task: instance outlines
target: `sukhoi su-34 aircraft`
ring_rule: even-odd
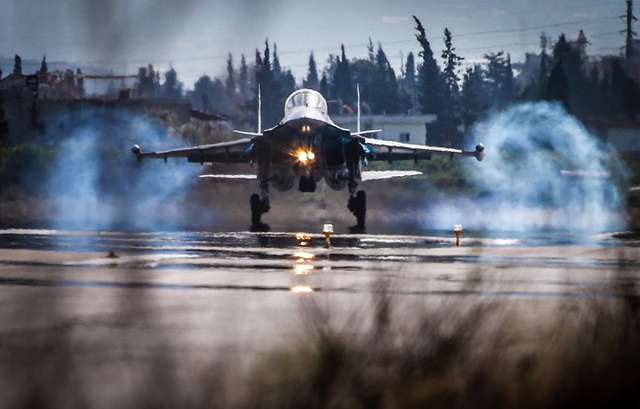
[[[154,152],[144,152],[137,144],[131,149],[138,161],[148,158],[163,159],[174,157],[185,158],[190,162],[201,163],[239,163],[256,164],[257,174],[250,176],[259,182],[260,193],[251,195],[250,200],[252,231],[268,231],[270,227],[261,221],[262,215],[269,211],[269,186],[281,191],[288,191],[296,186],[300,192],[314,192],[318,183],[322,180],[334,190],[349,189],[348,209],[356,216],[357,224],[349,228],[351,233],[365,232],[366,193],[358,188],[360,181],[376,179],[376,172],[363,172],[362,167],[372,160],[407,160],[430,159],[432,154],[443,154],[452,156],[471,156],[480,161],[484,158],[484,147],[480,144],[472,151],[442,147],[405,143],[373,138],[368,136],[381,130],[360,131],[360,109],[358,100],[358,129],[355,133],[338,126],[329,118],[327,102],[319,92],[309,89],[301,89],[292,93],[285,102],[283,118],[277,126],[261,132],[260,118],[257,133],[235,131],[248,137],[239,140]],[[385,178],[419,173],[419,172],[399,172],[385,174]]]

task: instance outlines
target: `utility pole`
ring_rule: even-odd
[[[632,57],[634,52],[633,41],[633,36],[637,35],[637,33],[633,31],[632,26],[632,22],[638,20],[633,14],[633,0],[627,0],[627,9],[626,17],[627,28],[626,31],[626,44],[625,57],[628,59]]]

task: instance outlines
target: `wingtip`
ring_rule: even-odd
[[[474,155],[478,161],[482,161],[484,158],[484,145],[480,143],[480,144],[477,145],[475,149],[475,155]]]
[[[139,145],[135,144],[131,149],[132,154],[133,154],[138,161],[142,159],[142,155],[143,155],[142,151]]]

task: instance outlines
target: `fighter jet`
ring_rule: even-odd
[[[317,184],[323,180],[333,190],[349,189],[348,209],[356,216],[356,225],[349,227],[351,233],[365,233],[366,203],[366,193],[358,188],[360,182],[369,179],[377,179],[361,169],[370,161],[381,160],[385,161],[430,159],[432,154],[469,157],[474,157],[480,162],[484,156],[484,147],[479,143],[473,151],[384,140],[370,137],[381,130],[360,131],[360,105],[358,97],[358,129],[355,133],[336,125],[329,116],[327,102],[319,92],[309,89],[301,89],[292,93],[285,101],[283,118],[277,126],[261,131],[260,118],[257,132],[235,131],[247,137],[233,141],[153,152],[145,152],[137,145],[133,145],[132,152],[138,161],[149,158],[166,160],[173,157],[182,158],[195,163],[243,163],[256,165],[256,175],[252,177],[258,181],[260,192],[250,196],[251,231],[269,231],[269,226],[261,221],[262,215],[270,210],[269,197],[269,188],[273,187],[280,191],[290,191],[296,184],[299,192],[316,192]],[[398,172],[391,176],[405,176],[420,172]]]

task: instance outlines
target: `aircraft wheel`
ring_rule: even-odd
[[[301,176],[299,182],[299,191],[304,192],[315,192],[316,190],[317,184],[314,178],[313,177]]]
[[[251,220],[252,224],[250,230],[254,232],[265,232],[270,230],[269,225],[261,222],[261,215],[269,211],[270,207],[268,198],[263,199],[262,200],[258,194],[252,194],[250,198],[251,216]]]
[[[356,216],[357,224],[349,228],[350,233],[365,233],[366,229],[365,227],[366,215],[366,193],[363,191],[358,191],[355,198],[350,198],[348,204],[348,209]]]

